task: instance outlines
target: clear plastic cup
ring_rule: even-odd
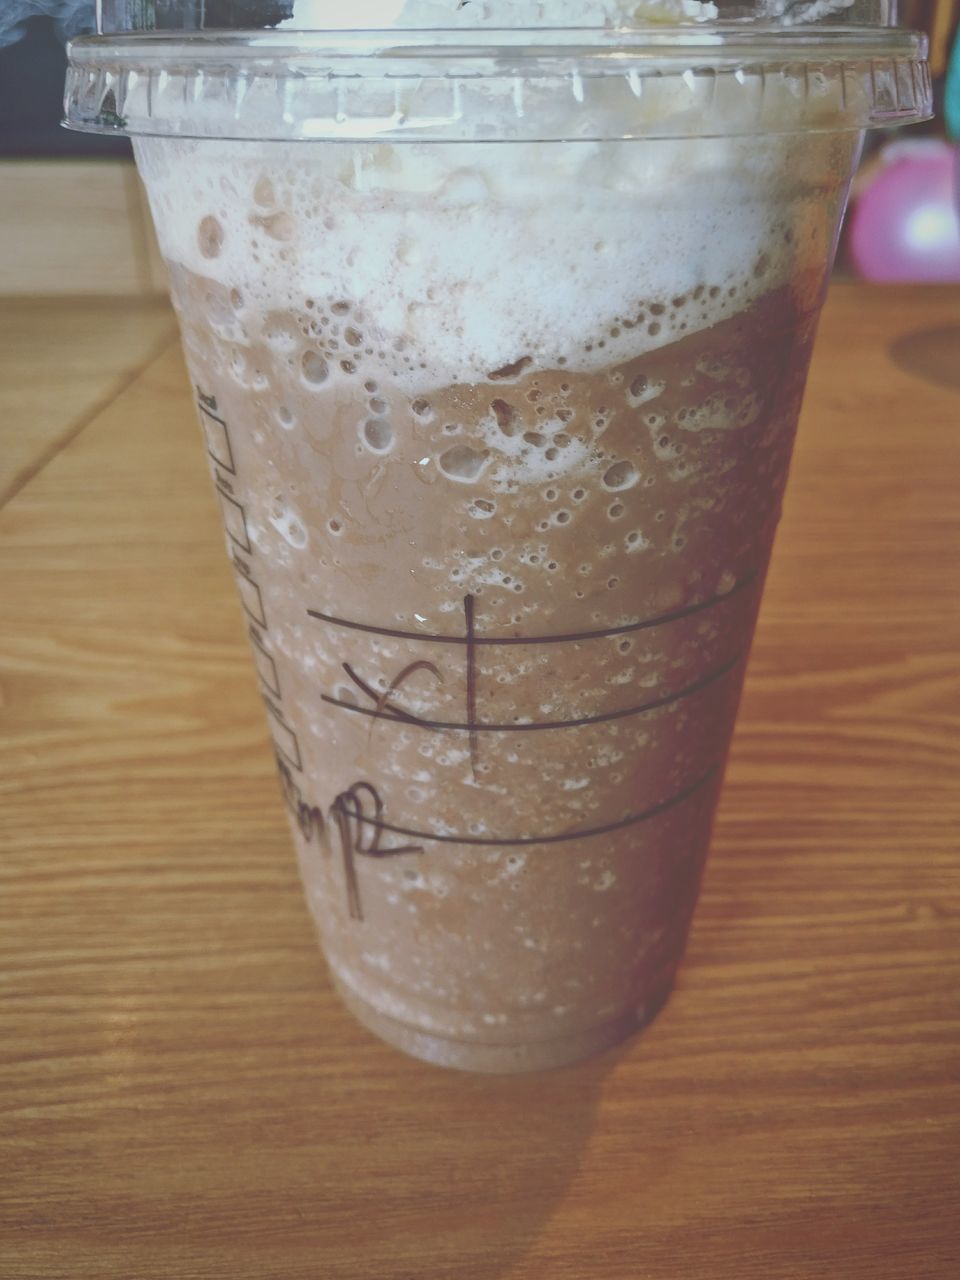
[[[819,8],[784,7],[776,20],[741,7],[697,23],[473,30],[451,0],[448,29],[313,31],[321,4],[259,6],[269,30],[204,30],[202,6],[157,2],[143,32],[143,5],[104,5],[102,35],[73,43],[66,114],[73,127],[130,133],[154,213],[306,888],[335,984],[360,1021],[406,1052],[455,1067],[504,1072],[559,1065],[608,1047],[641,1025],[665,1002],[685,946],[786,479],[808,360],[851,175],[866,126],[921,119],[930,108],[922,38],[887,27],[879,7],[840,10],[843,26],[802,22]],[[407,19],[430,22],[439,7],[425,3]],[[537,5],[511,7],[528,21]]]

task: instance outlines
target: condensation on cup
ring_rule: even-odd
[[[336,30],[339,4],[103,4],[101,35],[72,45],[67,117],[75,127],[130,133],[153,210],[310,908],[337,988],[358,1018],[388,1042],[435,1063],[482,1071],[518,1071],[570,1063],[616,1043],[652,1017],[669,995],[687,939],[784,487],[810,353],[849,182],[867,126],[923,119],[931,104],[922,37],[893,28],[882,4],[716,6],[673,0],[643,4],[415,1],[365,6],[373,30]]]

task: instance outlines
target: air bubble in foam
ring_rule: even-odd
[[[382,455],[388,454],[393,448],[395,441],[395,434],[393,428],[389,422],[380,418],[367,420],[364,424],[362,430],[363,443],[374,453]]]
[[[251,224],[261,228],[273,241],[284,242],[291,240],[295,232],[295,225],[291,216],[282,210],[268,215],[253,215],[250,219]]]
[[[587,459],[587,450],[579,440],[571,440],[569,446],[550,458],[540,449],[516,435],[505,436],[500,429],[488,420],[485,440],[496,462],[490,479],[495,489],[507,492],[515,491],[520,487],[575,474]]]
[[[456,482],[468,484],[476,482],[487,466],[488,458],[488,451],[476,449],[466,445],[456,445],[444,452],[438,460],[438,467],[447,478]]]
[[[635,408],[654,400],[662,394],[666,385],[662,380],[649,380],[646,375],[640,374],[633,379],[628,390],[627,397],[628,403]]]
[[[609,467],[603,476],[602,481],[605,488],[612,491],[619,491],[629,489],[636,485],[640,477],[638,471],[630,462],[622,460]]]
[[[235,348],[230,355],[229,370],[231,377],[242,386],[246,385],[247,371],[247,359],[246,355],[242,350]]]
[[[304,353],[301,360],[301,368],[304,381],[311,386],[318,386],[326,382],[329,375],[329,367],[325,358],[317,351],[311,349]]]
[[[225,236],[224,228],[219,220],[210,214],[200,220],[197,230],[197,240],[200,252],[204,259],[216,259],[220,254],[223,247]]]
[[[498,427],[506,437],[514,436],[514,422],[516,415],[516,410],[505,400],[498,398],[491,401],[491,409],[493,413]]]
[[[256,205],[262,208],[270,208],[275,206],[276,202],[275,190],[269,177],[263,174],[256,182],[253,189],[253,198]]]
[[[307,530],[298,514],[281,495],[277,497],[273,511],[269,516],[269,522],[285,540],[289,545],[298,550],[304,549],[308,545],[309,539]]]

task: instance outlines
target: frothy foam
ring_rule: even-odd
[[[451,383],[509,379],[517,362],[586,372],[625,360],[722,321],[797,274],[798,257],[825,260],[820,189],[808,174],[830,168],[825,154],[837,139],[778,135],[743,139],[687,139],[642,143],[316,144],[135,139],[164,254],[171,261],[215,282],[234,299],[230,335],[240,347],[262,332],[275,349],[289,347],[298,356],[303,385],[319,388],[349,373],[386,377],[413,394]],[[290,329],[289,316],[312,310],[312,339]],[[656,389],[637,388],[638,403]]]

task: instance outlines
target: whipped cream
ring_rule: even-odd
[[[341,0],[300,0],[291,24],[300,29],[311,27],[322,30],[351,29],[473,28],[580,27],[620,26],[646,22],[679,23],[708,21],[717,17],[717,5],[696,0],[599,0],[435,0],[368,0],[359,8],[344,6]]]

